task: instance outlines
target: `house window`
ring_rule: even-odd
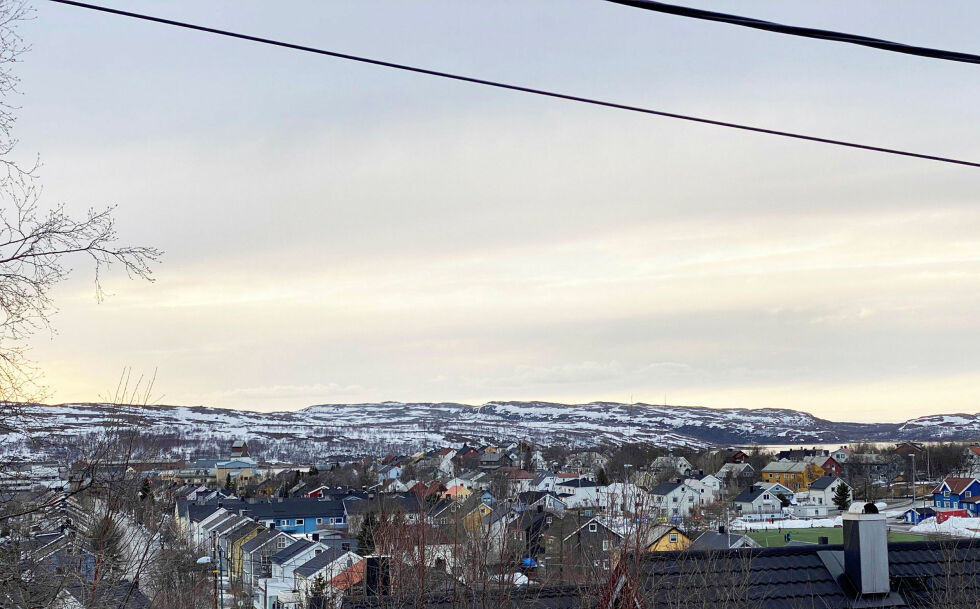
[[[316,518],[316,524],[319,525],[323,523],[323,519],[321,518]]]
[[[316,549],[315,552],[315,556],[319,556],[322,552],[322,549]]]
[[[341,544],[341,550],[345,552],[350,551],[351,547],[351,546],[349,542],[345,542]]]
[[[282,549],[286,547],[286,537],[282,536],[278,538],[277,543],[277,548]]]
[[[950,495],[950,491],[948,490],[944,490],[943,492],[943,496],[945,497],[949,497]]]
[[[597,523],[590,523],[589,526],[589,531],[592,532],[597,532]]]
[[[302,525],[304,525],[304,519],[297,519],[296,518],[295,523],[297,526]]]
[[[607,552],[610,548],[610,541],[607,539],[603,539],[602,542],[602,550]]]
[[[972,497],[970,496],[972,495],[971,491],[965,491],[964,496],[966,498]]]
[[[605,559],[602,561],[603,569],[608,571],[610,567],[610,563],[609,559]]]
[[[677,543],[678,541],[678,534],[676,533],[670,533],[668,539],[670,544],[671,543]]]
[[[763,497],[764,500],[766,500],[770,499],[770,496],[768,494],[764,494]]]
[[[547,516],[546,519],[546,523],[548,524],[552,524],[553,520],[553,517],[551,516]]]

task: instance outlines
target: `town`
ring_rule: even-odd
[[[545,597],[556,606],[621,606],[623,593],[641,596],[647,606],[708,606],[731,600],[732,588],[696,582],[698,578],[743,580],[737,589],[768,607],[768,597],[810,602],[814,594],[808,586],[755,581],[755,569],[792,569],[797,560],[809,560],[841,599],[889,595],[909,599],[932,595],[951,565],[940,560],[950,546],[970,556],[955,566],[975,578],[972,537],[980,533],[980,445],[928,445],[911,442],[768,451],[761,447],[682,451],[630,445],[610,453],[515,443],[432,448],[412,455],[389,454],[302,464],[266,462],[239,439],[220,455],[181,460],[84,461],[70,464],[11,462],[0,479],[3,551],[18,553],[31,574],[17,595],[8,589],[5,607],[27,607],[50,594],[65,607],[92,606],[90,600],[118,607],[252,607],[264,609],[470,604],[496,599],[523,605]],[[841,567],[848,574],[855,560],[891,560],[891,575],[871,593],[843,583],[820,552],[843,551]],[[908,575],[900,568],[908,553],[930,558],[926,576]],[[741,552],[752,559],[736,565],[730,560]],[[849,526],[867,529],[852,541]],[[658,576],[676,579],[667,590]]]

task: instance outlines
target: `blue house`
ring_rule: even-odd
[[[934,517],[936,513],[934,509],[929,507],[920,507],[918,508],[911,508],[903,513],[904,522],[914,524],[918,524],[927,518]]]
[[[941,508],[948,509],[965,509],[974,515],[978,514],[977,502],[980,498],[980,482],[975,478],[948,477],[933,491],[934,506],[937,510]]]
[[[270,500],[248,504],[241,511],[242,515],[250,517],[268,527],[299,535],[309,534],[319,530],[330,529],[346,529],[347,521],[343,501],[325,501],[303,497],[299,498],[274,498]]]

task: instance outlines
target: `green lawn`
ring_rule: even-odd
[[[790,533],[793,541],[799,541],[816,543],[821,536],[828,537],[829,544],[842,544],[842,528],[802,528],[794,529],[752,531],[747,533],[750,537],[765,547],[785,546],[784,534]],[[888,534],[888,541],[926,541],[926,537],[922,535],[893,531]]]

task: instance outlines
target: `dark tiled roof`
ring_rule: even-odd
[[[761,495],[770,491],[758,486],[752,486],[748,487],[742,491],[734,498],[733,502],[744,503],[751,503]]]
[[[245,552],[251,552],[259,548],[264,544],[275,537],[278,534],[283,532],[273,529],[268,529],[261,532],[242,546],[242,550]]]
[[[826,490],[836,481],[841,479],[834,476],[824,476],[819,478],[809,485],[809,490]]]
[[[652,489],[650,490],[650,494],[663,496],[666,495],[680,487],[683,484],[675,482],[662,482]]]
[[[270,557],[271,562],[278,564],[281,564],[313,545],[311,541],[304,539],[299,539],[294,542]]]
[[[327,566],[345,554],[346,552],[336,549],[327,549],[296,568],[294,572],[305,577],[309,577],[321,569]],[[352,557],[353,562],[357,562],[356,557]],[[345,568],[353,565],[344,565]]]
[[[846,576],[832,573],[833,565],[842,563],[843,546],[809,544],[801,546],[712,551],[692,551],[653,553],[643,555],[638,570],[640,577],[639,594],[643,605],[648,609],[675,607],[680,599],[688,606],[752,607],[756,609],[796,609],[800,607],[830,609],[877,605],[858,604]],[[976,609],[980,596],[980,545],[972,540],[892,543],[888,545],[889,571],[893,595],[900,595],[908,609]]]
[[[340,517],[344,515],[344,505],[342,501],[324,501],[314,498],[299,497],[297,498],[285,498],[280,502],[276,500],[269,502],[259,502],[252,504],[246,504],[241,508],[248,516],[257,520],[266,519],[289,518]]]
[[[526,587],[511,587],[473,591],[460,587],[454,591],[427,595],[421,604],[426,609],[485,609],[489,607],[496,609],[586,609],[597,605],[598,599],[595,587],[559,586],[530,586]],[[391,607],[417,607],[416,598],[377,597],[357,597],[345,596],[343,602],[342,609],[385,609]]]

